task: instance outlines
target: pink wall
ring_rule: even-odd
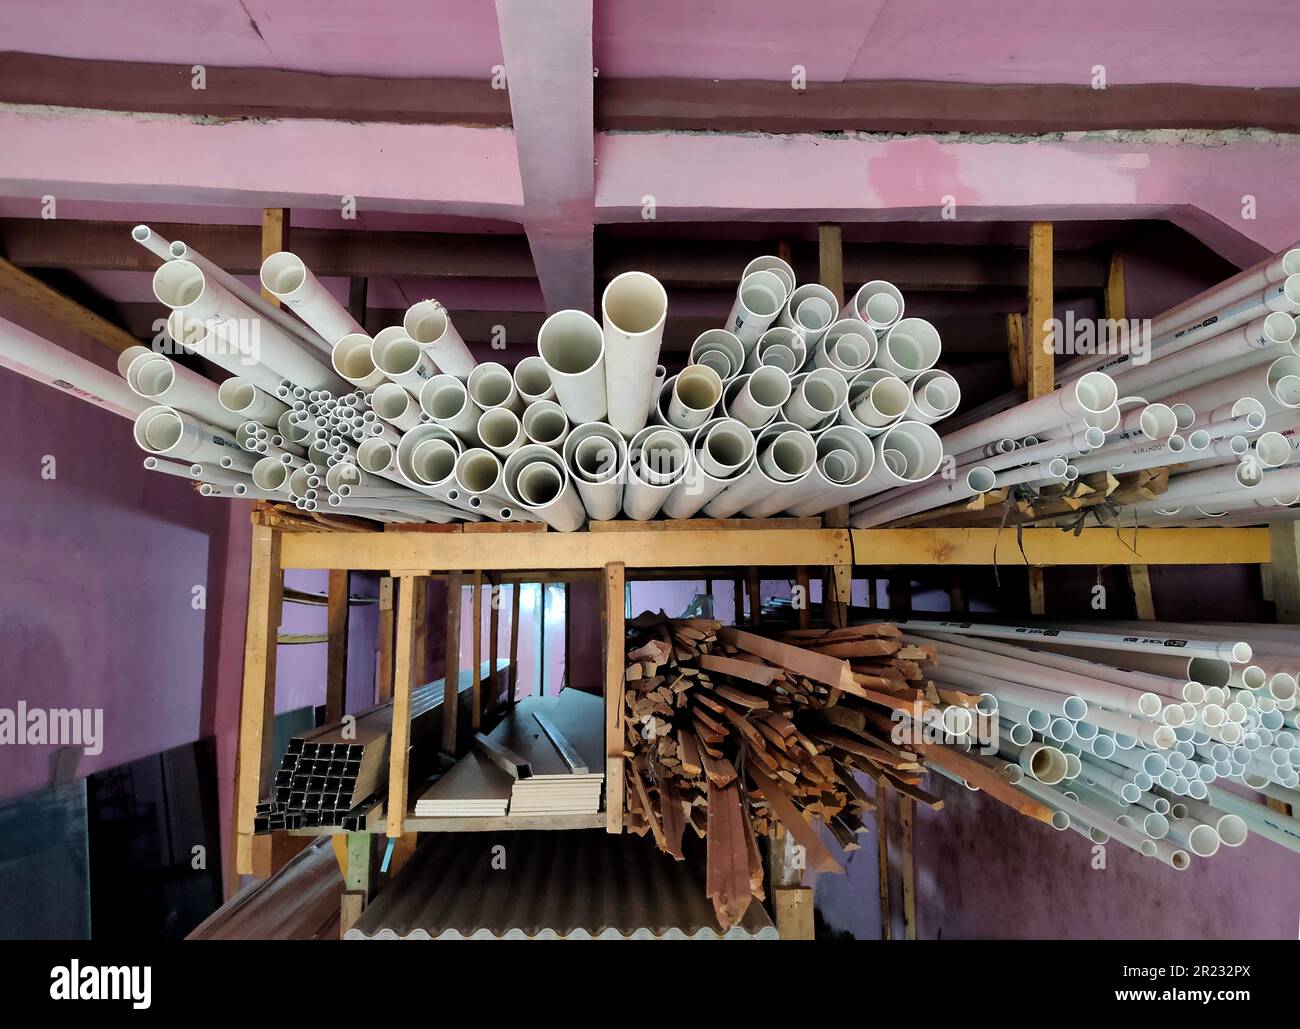
[[[103,707],[105,749],[96,757],[82,757],[76,773],[82,775],[191,741],[212,730],[216,717],[229,507],[200,498],[180,480],[144,471],[127,421],[8,371],[0,373],[0,432],[8,442],[0,451],[0,561],[6,570],[0,583],[0,704],[11,709],[20,698],[41,707]],[[11,796],[48,784],[53,747],[5,746],[0,747],[0,796]],[[0,311],[88,359],[104,362],[105,349],[15,308],[0,296]],[[206,609],[196,610],[191,603],[194,586],[206,588]],[[56,479],[41,478],[46,455],[54,459]]]

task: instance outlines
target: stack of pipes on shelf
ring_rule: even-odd
[[[1300,387],[1300,247],[1269,258],[1155,318],[1147,330],[1122,325],[1107,352],[1077,357],[1060,369],[1054,392],[1014,406],[1015,397],[1004,397],[963,413],[942,440],[949,462],[942,475],[925,484],[860,502],[853,510],[854,526],[934,524],[964,511],[1011,504],[1014,520],[1072,527],[1091,510],[1102,523],[1124,525],[1246,525],[1299,517],[1300,513]]]
[[[659,359],[668,297],[658,280],[638,270],[619,274],[602,293],[600,321],[581,310],[558,311],[541,325],[536,351],[513,367],[476,361],[442,303],[424,299],[407,309],[403,322],[370,336],[293,252],[273,253],[261,266],[261,284],[280,308],[179,241],[167,241],[142,224],[131,235],[162,261],[153,278],[154,296],[170,310],[166,337],[184,351],[204,356],[233,375],[219,385],[150,347],[130,347],[119,358],[120,380],[10,323],[0,321],[0,361],[134,419],[134,434],[148,469],[195,480],[204,495],[282,501],[308,512],[335,513],[388,522],[543,521],[558,531],[576,531],[589,519],[805,516],[926,482],[939,469],[943,449],[933,424],[955,412],[961,395],[954,377],[935,367],[942,350],[938,331],[924,319],[904,316],[904,295],[887,281],[869,281],[845,304],[820,283],[797,285],[791,265],[776,257],[758,257],[744,269],[727,323],[696,338],[683,371],[669,377]]]
[[[933,648],[934,661],[925,665],[928,699],[973,708],[979,698],[997,713],[992,732],[982,738],[949,725],[946,709],[938,722],[950,747],[926,752],[925,765],[974,789],[979,788],[1058,829],[1071,829],[1099,844],[1111,840],[1179,870],[1226,847],[1240,846],[1251,832],[1300,854],[1300,820],[1283,812],[1300,801],[1300,726],[1297,721],[1297,674],[1300,670],[1300,641],[1285,627],[1249,624],[1114,623],[1006,625],[907,618],[896,622],[905,644]],[[928,732],[934,721],[918,696],[895,710],[904,740],[922,723]],[[950,758],[955,749],[984,771],[982,780],[963,775]]]

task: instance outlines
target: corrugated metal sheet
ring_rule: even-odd
[[[683,863],[659,852],[650,839],[595,830],[431,834],[347,934],[346,939],[710,939],[723,938],[706,895],[702,846],[691,847]],[[778,939],[776,931],[761,903],[754,901],[742,921],[725,938]]]

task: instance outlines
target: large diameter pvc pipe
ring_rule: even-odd
[[[780,482],[780,488],[746,505],[742,512],[748,517],[757,518],[767,517],[781,511],[810,494],[821,492],[829,481],[818,464],[818,459],[823,453],[817,442],[802,427],[791,427],[777,434],[771,445],[760,451],[758,461],[768,476]],[[843,454],[853,461],[851,452],[842,450],[831,440],[827,453]]]
[[[722,380],[715,370],[704,365],[694,364],[688,366],[676,376],[667,411],[669,424],[680,430],[696,429],[708,421],[722,394]]]
[[[1182,376],[1205,370],[1211,370],[1245,353],[1257,353],[1277,345],[1291,342],[1296,337],[1296,322],[1294,316],[1281,312],[1272,312],[1265,316],[1169,356],[1162,356],[1144,365],[1128,364],[1112,373],[1126,394],[1140,394],[1152,399],[1175,392],[1167,386]]]
[[[226,380],[218,388],[218,400],[222,407],[231,414],[246,420],[252,420],[267,425],[276,425],[281,417],[290,410],[288,406],[259,388],[250,380],[240,375]]]
[[[624,483],[626,476],[627,443],[617,431],[603,422],[587,422],[572,429],[564,441],[563,458],[589,517],[594,520],[609,520],[616,517],[621,507]]]
[[[178,460],[219,462],[223,457],[230,459],[234,468],[249,470],[257,463],[257,457],[244,451],[231,434],[189,414],[163,405],[145,408],[136,419],[133,432],[136,443],[143,450],[154,455]]]
[[[735,380],[734,394],[729,391],[725,406],[727,416],[738,420],[754,431],[771,422],[790,397],[791,387],[789,376],[777,367],[762,367],[752,373]]]
[[[133,419],[153,405],[133,392],[123,378],[79,356],[8,320],[0,318],[0,364],[38,382],[51,386],[122,417]]]
[[[813,350],[813,361],[815,368],[830,367],[841,372],[847,378],[868,367],[875,358],[878,346],[876,334],[866,323],[854,318],[842,318],[831,325]]]
[[[484,411],[499,407],[506,408],[521,416],[525,406],[516,389],[512,373],[504,366],[495,362],[478,364],[468,377],[466,387],[473,402]]]
[[[479,440],[478,426],[483,410],[470,398],[464,382],[454,375],[442,374],[431,379],[420,389],[419,400],[420,409],[436,423],[450,430],[467,442],[475,443]]]
[[[364,329],[319,281],[298,256],[282,250],[267,257],[260,268],[260,279],[264,288],[294,312],[332,346],[347,334],[364,333]]]
[[[842,317],[852,316],[863,321],[879,335],[903,318],[904,300],[901,291],[891,283],[883,280],[873,280],[864,284],[844,307]]]
[[[943,447],[938,435],[930,426],[917,422],[901,421],[874,438],[876,457],[872,471],[854,491],[853,501],[896,487],[915,485],[931,477],[938,469],[943,459]]]
[[[376,415],[400,431],[408,430],[421,423],[421,404],[405,389],[393,381],[378,386],[372,395],[372,405]]]
[[[744,275],[738,285],[736,300],[725,324],[725,329],[735,335],[747,353],[755,346],[763,334],[776,319],[791,291],[782,276],[775,271],[761,269]]]
[[[197,265],[188,261],[174,260],[161,265],[155,272],[152,284],[155,297],[172,310],[183,312],[183,319],[203,322],[211,320],[211,331],[247,358],[264,365],[296,383],[311,389],[327,389],[337,393],[346,392],[346,388],[339,378],[328,370],[304,346],[302,341],[259,314],[210,277]]]
[[[855,376],[849,384],[849,396],[840,412],[840,422],[864,429],[869,435],[876,435],[903,420],[912,401],[912,392],[908,385],[892,372],[879,368],[869,368]]]
[[[772,255],[763,255],[752,260],[745,266],[740,277],[742,282],[747,276],[760,271],[767,271],[776,274],[781,281],[786,295],[792,292],[797,284],[795,274],[790,264],[778,256]]]
[[[561,453],[570,427],[562,407],[553,401],[540,401],[529,406],[524,412],[521,421],[523,430],[529,442],[545,445]]]
[[[540,356],[531,355],[519,361],[515,366],[513,374],[516,390],[526,406],[543,400],[556,400],[556,394],[545,362]]]
[[[604,364],[609,423],[630,438],[645,426],[652,403],[656,368],[658,364],[667,308],[667,295],[660,281],[645,273],[633,271],[617,275],[605,289],[601,300],[604,343]]]
[[[580,529],[586,519],[586,511],[561,457],[552,448],[529,443],[512,452],[504,464],[502,479],[508,496],[517,505],[536,515],[557,531],[568,532]]]
[[[811,430],[834,416],[848,399],[848,382],[838,370],[829,367],[816,369],[801,378],[782,410],[783,419]]]
[[[693,443],[694,459],[682,481],[675,486],[665,502],[662,511],[668,518],[690,518],[727,486],[752,468],[756,460],[755,439],[750,429],[736,419],[720,418],[707,423],[698,432]]]
[[[201,356],[235,375],[246,378],[267,393],[275,393],[281,382],[288,381],[279,372],[258,362],[238,349],[237,343],[228,343],[212,331],[213,324],[188,318],[182,311],[173,310],[167,318],[167,337],[185,351]]]
[[[415,303],[404,313],[403,326],[408,336],[427,352],[440,372],[467,378],[477,364],[472,354],[453,324],[445,307],[436,300],[429,299]]]
[[[755,446],[756,460],[750,468],[738,476],[704,506],[703,512],[710,518],[727,518],[748,507],[789,487],[811,473],[816,454],[815,442],[807,431],[792,423],[776,421],[758,435]],[[779,454],[769,453],[782,436],[784,440]]]
[[[1114,380],[1102,373],[1088,373],[1058,390],[944,436],[944,446],[950,453],[959,453],[996,439],[1007,438],[1018,439],[1043,432],[1069,422],[1080,422],[1108,411],[1116,404],[1118,393]]]
[[[853,476],[843,483],[833,484],[828,488],[790,505],[787,509],[790,514],[797,517],[804,517],[818,514],[855,498],[861,485],[871,475],[876,459],[876,451],[871,438],[862,429],[846,425],[837,425],[821,433],[818,437],[819,451],[821,447],[821,440],[827,438],[834,440],[835,446],[847,450],[853,455],[855,467]]]
[[[1300,357],[1289,353],[1264,365],[1256,365],[1193,389],[1180,392],[1164,399],[1169,403],[1180,403],[1188,405],[1194,410],[1211,410],[1242,396],[1254,396],[1266,402],[1271,402],[1288,409],[1300,408]]]
[[[907,618],[896,620],[898,624],[916,630],[995,639],[1015,639],[1040,645],[1069,646],[1170,656],[1175,651],[1180,658],[1203,657],[1241,663],[1249,661],[1252,653],[1250,645],[1243,641],[1203,640],[1168,636],[1122,635],[1049,628]]]
[[[147,351],[131,361],[125,375],[129,387],[141,397],[156,405],[163,405],[187,412],[214,425],[232,432],[247,418],[233,413],[220,403],[218,386],[210,380],[174,362],[165,355]]]
[[[689,354],[691,364],[707,363],[702,359],[711,354],[724,354],[729,370],[725,375],[719,370],[719,374],[724,380],[739,374],[745,362],[746,355],[744,346],[735,334],[725,329],[709,329],[700,334],[693,343]]]
[[[608,411],[606,376],[606,341],[600,325],[589,315],[579,310],[563,310],[548,317],[540,328],[537,344],[540,357],[545,364],[558,401],[573,424],[604,420]]]
[[[496,455],[483,448],[473,448],[465,450],[456,461],[453,473],[458,487],[464,495],[481,497],[487,495],[497,498],[505,499],[505,492],[501,482],[502,464]]]
[[[932,369],[921,373],[911,380],[912,399],[904,417],[908,419],[931,424],[950,416],[960,406],[961,392],[956,379],[948,372]]]
[[[929,322],[920,318],[904,318],[894,324],[881,339],[875,364],[907,381],[934,367],[941,353],[941,341],[937,329]]]
[[[833,322],[837,320],[838,298],[826,287],[817,283],[809,283],[798,287],[788,296],[777,319],[777,325],[797,332],[806,342],[807,346],[814,347],[825,335]]]
[[[507,457],[527,443],[520,418],[507,408],[497,407],[484,412],[479,418],[476,430],[477,438],[486,446],[502,457]]]
[[[371,345],[371,357],[374,365],[388,380],[403,387],[417,397],[425,382],[435,377],[438,373],[437,367],[426,351],[408,336],[404,328],[400,326],[389,326],[380,331],[374,338]]]
[[[364,390],[371,391],[387,380],[383,372],[377,368],[372,358],[373,338],[363,333],[351,333],[338,340],[333,349],[331,359],[335,371],[350,384]]]
[[[650,426],[637,433],[628,445],[627,481],[624,490],[622,510],[628,518],[639,521],[650,520],[657,515],[675,486],[688,476],[693,459],[690,449],[685,440],[677,431],[666,427]]]

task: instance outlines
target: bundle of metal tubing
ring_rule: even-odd
[[[209,359],[234,376],[219,385],[147,346],[128,348],[119,361],[120,380],[12,324],[0,323],[0,362],[134,419],[134,434],[149,469],[196,480],[205,495],[289,501],[301,509],[392,521],[541,520],[560,531],[578,530],[588,519],[810,515],[927,480],[938,470],[943,450],[932,424],[954,412],[961,396],[953,376],[934,367],[940,355],[939,333],[924,319],[904,316],[904,296],[889,282],[869,281],[845,304],[819,283],[798,285],[787,262],[764,256],[745,266],[727,324],[697,337],[682,372],[669,377],[659,360],[668,296],[654,277],[634,270],[615,277],[602,296],[600,321],[577,309],[555,312],[541,326],[536,351],[513,367],[476,361],[441,303],[424,299],[407,310],[402,323],[369,336],[295,253],[275,253],[261,267],[261,284],[279,307],[179,241],[167,241],[142,224],[131,235],[162,261],[152,278],[155,297],[170,309],[168,337],[177,348]]]
[[[1300,854],[1300,822],[1282,806],[1300,804],[1300,725],[1297,720],[1297,676],[1300,672],[1300,642],[1285,627],[1252,624],[1108,623],[1046,623],[1030,626],[908,619],[897,622],[905,642],[932,648],[936,660],[925,667],[940,698],[982,698],[985,711],[997,707],[995,720],[962,719],[969,732],[946,739],[995,772],[1002,782],[1048,806],[1055,829],[1072,829],[1098,844],[1112,840],[1177,869],[1186,869],[1193,857],[1210,857],[1222,846],[1240,847],[1250,831]],[[930,765],[952,779],[951,768]]]
[[[1013,395],[965,412],[942,443],[952,462],[934,482],[855,507],[855,526],[880,525],[1006,486],[1061,487],[1089,474],[1168,469],[1168,487],[1152,486],[1151,497],[1117,505],[1109,517],[1124,525],[1247,524],[1300,517],[1300,296],[1300,249],[1291,247],[1153,319],[1149,328],[1121,325],[1109,353],[1074,358],[1061,369],[1055,392],[1017,406]]]

